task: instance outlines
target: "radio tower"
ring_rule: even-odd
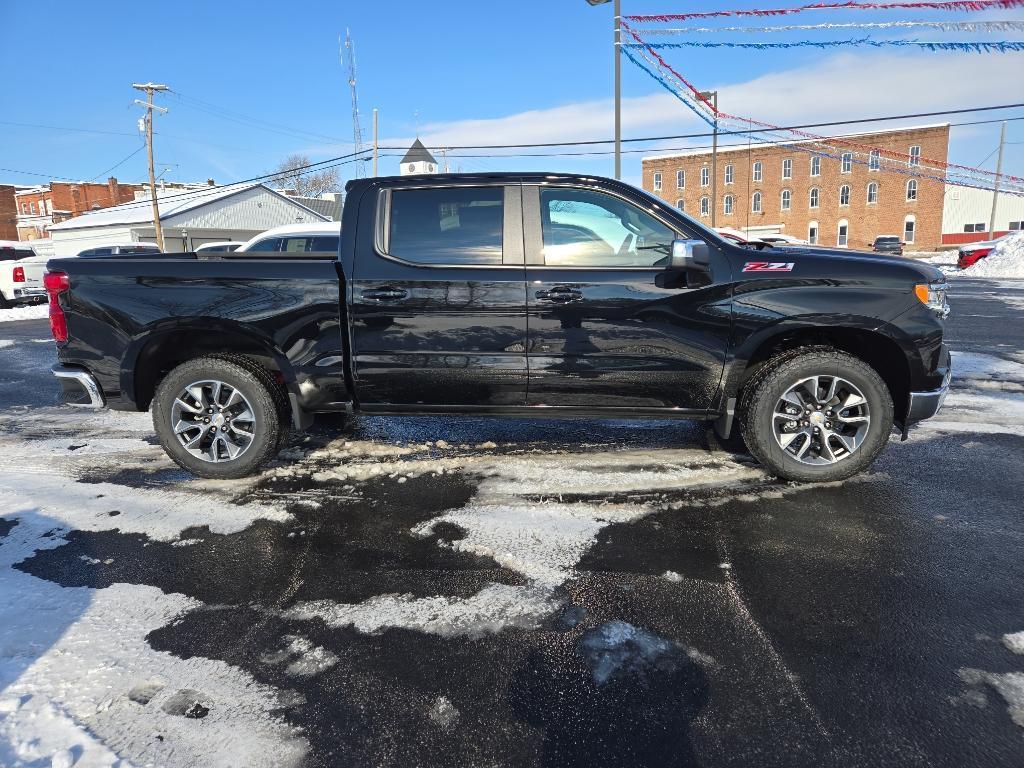
[[[354,154],[355,152],[355,175],[360,178],[364,176],[364,170],[362,163],[363,141],[358,104],[357,89],[356,67],[354,47],[354,43],[347,27],[344,48],[345,64],[347,68],[351,93]]]

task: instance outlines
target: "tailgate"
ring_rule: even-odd
[[[19,266],[23,268],[25,277],[25,282],[18,285],[28,292],[33,293],[45,294],[43,282],[43,276],[46,270],[46,264],[49,257],[34,257],[15,262],[12,266]]]

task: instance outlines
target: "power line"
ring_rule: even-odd
[[[127,156],[106,170],[98,174],[90,179],[90,182],[105,176],[123,164],[143,150],[146,149],[146,144],[144,143]]]

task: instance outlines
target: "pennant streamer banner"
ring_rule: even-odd
[[[889,29],[924,28],[942,31],[973,32],[983,33],[1013,31],[1024,31],[1024,21],[947,22],[921,21],[896,21],[898,22],[850,23],[830,23],[799,25],[787,25],[764,27],[747,27],[743,26],[721,27],[646,28],[641,31],[647,36],[659,36],[693,34],[726,33],[736,33],[753,34],[804,31],[848,29]]]
[[[836,137],[825,137],[803,131],[782,128],[765,122],[721,112],[715,113],[698,91],[654,51],[647,52],[640,46],[635,46],[633,52],[624,47],[623,52],[628,58],[667,90],[710,126],[717,126],[727,134],[746,137],[757,143],[786,143],[798,151],[838,159],[844,154],[854,154],[853,163],[869,165],[878,162],[873,155],[896,161],[896,166],[886,162],[884,170],[908,177],[941,181],[958,186],[991,190],[994,172],[920,157],[922,165],[912,168],[908,166],[909,155],[890,151]],[[1001,178],[1004,192],[1024,196],[1024,178],[1003,174]],[[641,63],[635,54],[646,60],[650,66]],[[666,76],[660,72],[664,67],[672,74]],[[762,130],[757,134],[752,133],[754,125]],[[638,38],[633,30],[628,30],[633,36]],[[795,135],[799,143],[793,144]]]
[[[933,51],[965,51],[981,53],[1024,51],[1024,41],[973,41],[939,42],[908,40],[876,40],[868,38],[843,40],[778,42],[763,43],[739,42],[687,41],[672,43],[622,43],[623,48],[640,47],[656,50],[661,49],[700,48],[764,49],[784,49],[810,47],[823,49],[832,47],[855,46],[888,47],[912,47]]]
[[[643,15],[629,15],[622,17],[632,22],[643,23],[679,21],[700,18],[755,16],[759,17],[791,15],[807,11],[824,10],[887,10],[920,9],[974,12],[999,9],[1005,10],[1024,7],[1024,0],[948,0],[944,2],[911,2],[893,3],[841,2],[835,3],[823,2],[788,8],[766,9],[745,9],[710,11],[675,14]]]

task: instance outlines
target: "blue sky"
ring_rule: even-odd
[[[442,2],[218,2],[49,4],[53,17],[42,17],[39,5],[0,0],[0,62],[6,75],[0,87],[0,168],[0,182],[35,183],[53,177],[98,178],[140,146],[132,81],[164,81],[175,90],[158,101],[171,111],[157,119],[157,161],[168,179],[233,181],[267,172],[289,153],[303,153],[318,161],[351,151],[351,115],[347,77],[339,62],[338,38],[348,26],[356,42],[364,135],[369,139],[371,108],[380,108],[382,144],[405,146],[418,132],[429,143],[460,144],[607,138],[611,136],[611,6],[592,8],[583,0],[524,0],[514,3],[456,1]],[[673,51],[669,60],[700,87],[719,88],[726,111],[787,124],[1024,101],[1019,75],[1024,69],[1024,56],[846,50],[837,54],[812,49],[791,51]],[[624,61],[625,135],[645,136],[699,132],[703,126],[656,83]],[[487,170],[528,168],[612,173],[611,157],[452,157],[452,169]],[[742,19],[724,23],[751,25],[904,19],[1022,19],[1021,11],[981,14],[827,12],[773,19]],[[951,160],[993,168],[998,125],[954,128]],[[1006,171],[1024,175],[1024,121],[1009,123]],[[650,0],[623,0],[625,14],[692,10],[693,2]],[[145,177],[144,151],[109,172],[125,181]],[[626,155],[623,175],[638,180],[641,154]],[[902,35],[931,39],[965,39],[967,34],[915,32]],[[765,7],[789,2],[723,1],[721,7]],[[1024,34],[1009,32],[977,39],[1020,39]],[[855,32],[818,33],[819,38],[854,37]],[[397,158],[383,159],[382,172],[394,172]],[[951,117],[957,122],[999,115]],[[1024,115],[1022,108],[1001,115]]]

